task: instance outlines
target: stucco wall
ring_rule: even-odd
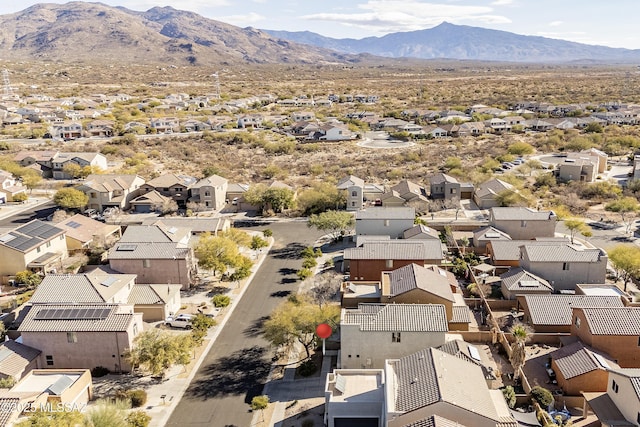
[[[181,284],[183,289],[188,289],[190,285],[190,266],[185,259],[167,260],[157,260],[155,259],[149,260],[149,267],[144,267],[144,259],[111,259],[109,262],[111,268],[122,273],[138,275],[136,281],[140,284]]]

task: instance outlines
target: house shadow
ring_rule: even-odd
[[[317,426],[324,426],[324,403],[310,403],[298,402],[296,405],[289,407],[285,414],[295,411],[298,409],[301,411],[288,416],[279,423],[275,423],[274,426],[299,427],[308,425]],[[355,424],[353,427],[357,427]]]
[[[299,259],[301,254],[302,250],[306,248],[306,246],[300,243],[296,242],[290,244],[283,248],[273,249],[270,251],[270,255],[274,258],[279,259]]]
[[[226,396],[245,394],[245,402],[250,404],[252,398],[261,394],[272,363],[266,359],[269,350],[265,347],[254,346],[234,352],[230,355],[219,358],[212,363],[204,367],[202,376],[192,382],[185,392],[185,397],[203,400]]]

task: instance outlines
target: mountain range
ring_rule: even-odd
[[[310,32],[290,32],[242,28],[204,17],[192,12],[177,10],[171,7],[155,7],[142,12],[102,4],[76,1],[64,4],[38,4],[16,13],[0,15],[0,58],[7,60],[44,60],[65,62],[156,63],[181,65],[256,64],[341,64],[359,62],[377,63],[404,60],[408,58],[530,62],[596,61],[601,62],[640,62],[640,50],[619,49],[577,43],[540,37],[525,36],[507,32],[445,23],[426,30],[393,33],[384,36],[359,39],[334,39]]]
[[[282,39],[351,54],[367,53],[378,56],[396,58],[447,59],[490,61],[535,62],[558,62],[581,61],[616,62],[640,62],[640,50],[634,50],[590,45],[536,36],[525,36],[509,32],[448,23],[444,22],[434,28],[416,31],[392,33],[381,37],[369,37],[361,39],[336,39],[309,32],[295,32],[263,30],[271,35]]]

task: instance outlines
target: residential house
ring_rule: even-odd
[[[482,351],[477,347],[461,339],[452,339],[437,348],[437,349],[444,352],[462,359],[481,368],[486,381],[487,386],[493,390],[502,386],[501,379],[494,370],[492,361],[485,351]]]
[[[508,234],[514,240],[528,240],[543,237],[554,237],[557,216],[551,211],[537,211],[533,209],[521,207],[492,207],[489,212],[489,225]]]
[[[202,121],[194,119],[189,119],[182,124],[182,128],[183,128],[185,132],[201,132],[212,129],[211,125]]]
[[[423,126],[423,133],[429,137],[435,139],[445,138],[445,137],[449,136],[449,132],[448,131],[444,126],[426,125],[427,126]]]
[[[362,209],[356,212],[356,220],[355,229],[356,235],[388,235],[392,238],[398,238],[402,236],[404,231],[413,227],[415,216],[415,209],[411,207],[373,207],[366,209]]]
[[[608,155],[602,151],[595,148],[589,148],[578,153],[578,157],[587,157],[593,160],[597,165],[597,174],[605,173],[607,170]],[[568,153],[568,157],[573,157],[573,153]]]
[[[591,284],[605,283],[608,257],[604,250],[597,248],[587,248],[566,243],[560,243],[552,245],[525,245],[520,248],[520,267],[538,276],[543,277],[552,285],[555,291],[569,290],[574,291],[578,283]]]
[[[435,239],[439,240],[440,238],[438,231],[423,224],[416,224],[411,228],[404,231],[403,234],[402,239],[420,240],[425,239]]]
[[[71,164],[78,165],[80,168],[91,167],[93,172],[105,171],[108,167],[107,160],[105,156],[99,153],[85,153],[79,152],[75,153],[67,153],[57,152],[51,160],[52,168],[51,172],[54,179],[68,179],[75,178],[67,173],[64,169],[66,165]]]
[[[426,189],[422,186],[408,180],[404,180],[399,183],[391,187],[390,190],[397,192],[400,197],[406,202],[415,201],[428,201]]]
[[[110,268],[121,273],[136,274],[138,283],[147,284],[181,284],[184,289],[189,289],[196,271],[196,265],[193,250],[189,244],[191,233],[190,229],[181,229],[174,227],[167,228],[161,225],[153,226],[129,226],[118,243],[111,249],[108,256]]]
[[[577,337],[588,346],[608,354],[623,368],[640,368],[640,307],[608,307],[603,305],[599,307],[595,306],[574,306],[572,314],[571,334]]]
[[[0,273],[3,283],[11,276],[20,271],[31,270],[45,273],[60,266],[60,261],[67,257],[67,248],[64,229],[36,219],[18,227],[0,236]]]
[[[25,345],[17,341],[12,340],[8,340],[0,344],[0,378],[6,378],[10,377],[19,380],[28,372],[39,367],[38,362],[41,351]]]
[[[517,189],[512,185],[506,182],[496,178],[494,178],[479,185],[475,190],[473,194],[473,199],[474,201],[480,209],[488,209],[500,206],[500,201],[498,200],[498,196],[507,192],[518,193]]]
[[[87,132],[90,136],[105,137],[112,137],[114,134],[114,122],[109,120],[93,120],[86,125]]]
[[[299,112],[295,112],[291,113],[291,121],[295,123],[296,122],[306,121],[307,122],[314,120],[316,118],[314,113],[310,111],[297,111]]]
[[[563,159],[563,161],[557,165],[556,173],[559,180],[566,182],[573,181],[577,181],[589,183],[595,182],[597,177],[597,164],[592,159],[586,158],[570,158],[568,157]]]
[[[403,357],[424,348],[438,346],[445,343],[445,335],[448,330],[445,310],[444,306],[435,304],[360,304],[357,309],[342,309],[340,327],[341,345],[339,367],[343,369],[365,368],[370,369],[378,369],[383,367],[386,359]]]
[[[20,151],[14,156],[13,160],[24,167],[31,167],[31,168],[39,171],[43,177],[50,178],[54,175],[52,174],[53,166],[53,159],[58,153],[58,151]],[[40,167],[35,168],[36,165]]]
[[[515,300],[518,295],[531,294],[541,294],[548,295],[553,292],[553,287],[546,280],[518,267],[519,268],[512,268],[507,272],[501,275],[500,274],[502,296],[509,300]]]
[[[92,245],[104,247],[119,239],[121,234],[120,226],[100,222],[81,214],[77,214],[56,224],[56,227],[65,230],[65,235],[67,247],[70,252],[90,249]]]
[[[103,366],[114,372],[130,372],[131,366],[123,354],[126,349],[132,348],[134,339],[143,329],[142,314],[133,313],[133,307],[120,304],[33,304],[18,327],[23,344],[41,350],[39,365],[50,369],[92,369],[98,366]]]
[[[83,133],[83,129],[82,124],[76,121],[59,124],[55,124],[51,125],[50,129],[50,133],[53,138],[60,138],[66,140],[64,141],[73,140],[82,137]],[[79,117],[70,117],[75,120],[79,120]]]
[[[605,392],[593,393],[582,393],[585,399],[584,416],[586,417],[591,412],[595,414],[600,424],[604,427],[634,427],[640,424],[640,369],[616,369],[610,371],[608,384]]]
[[[346,192],[346,211],[358,211],[363,207],[364,199],[364,193],[363,195],[365,184],[363,179],[350,175],[340,180],[336,186],[337,189]]]
[[[165,196],[156,190],[153,190],[137,197],[130,201],[131,208],[134,213],[162,213],[166,210],[170,212],[173,199]]]
[[[344,249],[344,272],[348,271],[351,281],[363,281],[379,280],[383,271],[388,271],[412,264],[425,265],[440,265],[444,257],[442,245],[439,240],[432,239],[428,240],[400,240],[378,241],[367,241],[359,247]]]
[[[308,138],[313,140],[326,141],[346,141],[354,139],[355,135],[345,125],[339,124],[335,124],[328,123],[320,125],[314,132],[309,134]]]
[[[237,124],[237,128],[261,128],[263,123],[263,119],[262,115],[258,114],[245,114],[238,117]]]
[[[324,425],[328,427],[359,425],[377,427],[383,427],[386,416],[384,403],[384,371],[380,369],[334,369],[334,371],[327,374],[325,382],[325,392]]]
[[[380,198],[380,201],[383,207],[400,207],[404,206],[406,202],[400,195],[397,191],[392,190],[384,193]]]
[[[231,226],[231,222],[228,217],[178,217],[171,217],[153,218],[143,221],[142,225],[158,225],[163,226],[167,229],[176,228],[189,228],[193,237],[204,233],[209,233],[212,235],[216,235],[220,232],[228,230]]]
[[[219,210],[225,206],[228,183],[227,179],[217,175],[213,175],[206,178],[200,179],[190,187],[191,195],[189,201],[198,205],[207,210]]]
[[[563,238],[544,238],[533,240],[510,240],[502,238],[497,238],[493,239],[486,239],[486,253],[491,262],[494,266],[500,266],[519,267],[521,264],[521,252],[520,248],[525,245],[533,246],[538,245],[543,246],[552,245],[556,245],[560,243],[569,243],[569,239]]]
[[[160,118],[151,118],[149,126],[151,130],[157,133],[172,133],[180,131],[180,126],[179,119],[174,117],[164,117]]]
[[[525,294],[518,296],[518,305],[524,312],[523,322],[528,324],[533,327],[536,332],[543,333],[569,333],[572,329],[572,324],[573,316],[572,309],[575,307],[605,307],[608,309],[619,307],[625,307],[620,297],[602,296],[566,295],[541,295]],[[583,340],[583,342],[597,348],[587,341]]]
[[[439,173],[429,178],[430,188],[430,197],[433,199],[443,199],[448,200],[455,199],[470,198],[470,196],[473,192],[473,185],[469,190],[469,184],[465,184],[461,183],[455,178],[443,173]]]
[[[511,131],[511,127],[510,123],[501,118],[495,117],[485,121],[484,122],[485,127],[491,132],[496,133],[501,133]]]
[[[549,354],[551,361],[551,368],[555,374],[558,385],[562,388],[564,395],[573,396],[580,396],[582,392],[602,392],[606,391],[608,382],[608,371],[612,369],[620,369],[618,365],[611,357],[604,353],[591,348],[580,341],[577,341],[562,347]]]
[[[502,241],[511,241],[511,237],[507,234],[495,228],[488,226],[487,226],[474,230],[473,233],[472,244],[475,252],[481,254],[487,254],[487,245],[489,242]],[[519,253],[516,255],[519,256]]]
[[[179,175],[171,173],[167,173],[147,181],[141,188],[142,195],[155,190],[156,191],[165,197],[171,198],[180,206],[184,207],[189,197],[189,187],[196,183],[197,179],[193,177],[184,175]]]
[[[487,385],[482,368],[461,358],[434,348],[423,348],[415,353],[393,360],[387,360],[384,367],[385,373],[385,403],[387,414],[386,427],[412,427],[440,425],[456,425],[451,422],[434,424],[434,417],[441,417],[447,420],[454,420],[457,425],[479,427],[517,427],[518,424],[511,414],[500,390],[490,390]]]
[[[450,330],[467,330],[470,322],[470,313],[462,295],[458,293],[458,284],[455,276],[436,266],[427,268],[414,263],[391,271],[382,273],[381,286],[381,303],[392,304],[439,304],[445,307],[446,315]]]
[[[21,194],[26,194],[27,187],[21,184],[20,181],[16,180],[12,174],[6,171],[0,170],[0,204],[8,202],[13,202],[16,195]]]
[[[84,183],[76,188],[89,196],[88,207],[101,212],[105,209],[111,207],[116,207],[122,210],[126,210],[130,209],[130,201],[136,198],[140,193],[140,189],[145,182],[142,178],[136,175],[112,174],[91,174],[86,178]]]

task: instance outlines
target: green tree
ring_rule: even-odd
[[[191,334],[195,345],[201,345],[208,331],[211,327],[215,326],[216,322],[213,318],[200,313],[192,318],[191,327],[192,325]]]
[[[268,237],[272,237],[273,235],[273,231],[270,229],[266,229],[264,230],[263,231],[263,235],[268,238]]]
[[[83,425],[83,421],[85,420],[85,416],[81,413],[77,411],[58,411],[54,412],[38,411],[33,413],[25,420],[14,425],[17,427],[75,427],[79,425]],[[92,427],[92,424],[84,424],[88,427]]]
[[[565,219],[564,222],[565,227],[570,231],[570,235],[571,243],[573,244],[576,233],[580,233],[583,237],[592,237],[592,231],[591,227],[584,222],[584,220],[573,218],[575,219]]]
[[[240,230],[236,228],[230,228],[225,231],[223,231],[220,235],[234,242],[236,245],[244,247],[249,247],[252,241],[250,236],[247,232]]]
[[[81,191],[73,188],[63,188],[56,192],[53,198],[54,203],[58,206],[64,209],[80,209],[86,206],[89,199],[87,195]]]
[[[249,188],[244,194],[243,196],[246,202],[261,209],[264,203],[264,194],[267,189],[266,184],[261,184],[251,185]]]
[[[541,407],[546,408],[554,402],[553,394],[549,390],[544,388],[540,386],[535,386],[531,388],[530,394],[531,398],[535,400]]]
[[[38,173],[34,172],[35,173],[30,173],[23,176],[22,178],[22,182],[29,190],[31,192],[40,185],[43,179]]]
[[[354,216],[350,212],[330,210],[322,213],[311,215],[308,222],[308,227],[314,227],[319,230],[329,232],[333,240],[337,240],[342,235],[355,226],[355,221]]]
[[[445,162],[443,166],[447,171],[449,171],[453,169],[461,169],[462,167],[462,162],[460,158],[456,157],[448,157]]]
[[[516,394],[514,388],[511,386],[506,386],[502,391],[506,402],[509,408],[513,409],[515,407],[516,401]]]
[[[498,204],[503,207],[516,206],[528,206],[528,200],[518,192],[510,190],[504,190],[495,195],[495,199]]]
[[[631,196],[627,196],[618,199],[609,203],[605,206],[605,210],[618,213],[620,214],[622,222],[625,224],[625,229],[627,234],[630,233],[630,230],[633,223],[633,219],[637,211],[640,210],[640,204],[636,198]]]
[[[602,125],[596,122],[591,122],[590,124],[589,122],[585,128],[585,132],[590,133],[602,133],[604,129]]]
[[[215,307],[220,308],[227,307],[231,302],[230,296],[219,294],[212,297],[212,302]]]
[[[304,346],[307,358],[310,358],[310,350],[315,341],[315,330],[318,325],[327,321],[338,324],[340,316],[340,307],[337,305],[325,305],[321,307],[313,303],[306,297],[294,295],[278,307],[274,311],[264,325],[264,334],[266,339],[276,346],[281,346],[290,344],[297,341]]]
[[[21,284],[28,286],[37,286],[42,280],[42,276],[29,270],[22,270],[24,271],[17,272],[15,276],[16,276],[16,283]]]
[[[300,193],[297,199],[297,205],[304,215],[317,214],[332,209],[336,209],[340,206],[344,206],[346,199],[345,192],[337,190],[336,186],[329,182],[314,183],[312,187],[305,190]]]
[[[194,343],[191,335],[183,334],[178,335],[172,334],[156,329],[151,329],[141,333],[135,338],[133,348],[125,351],[125,357],[130,363],[134,369],[140,369],[154,376],[162,376],[168,368],[175,364],[187,364],[191,359],[191,353],[194,347]]]
[[[277,213],[281,212],[286,209],[293,207],[294,201],[294,197],[295,193],[291,189],[285,188],[272,187],[266,190],[263,195],[263,205],[271,209]]]
[[[622,278],[624,282],[624,291],[627,292],[627,285],[630,279],[640,275],[640,248],[634,245],[618,245],[608,251],[609,260],[617,272],[618,276]]]
[[[27,199],[28,201],[28,196],[26,193],[22,192],[14,195],[13,196],[13,201],[16,202],[25,202]]]
[[[251,401],[251,407],[252,411],[256,411],[260,409],[261,413],[263,419],[264,417],[263,411],[268,407],[269,401],[269,397],[266,395],[262,395],[258,396],[254,396]]]
[[[78,164],[74,162],[67,162],[63,167],[63,173],[75,179],[80,177],[82,173],[82,167]]]
[[[214,275],[218,272],[224,273],[229,268],[236,267],[241,260],[238,245],[231,239],[221,236],[215,236],[205,232],[200,238],[194,249],[198,261],[198,265],[205,269],[212,270]]]

